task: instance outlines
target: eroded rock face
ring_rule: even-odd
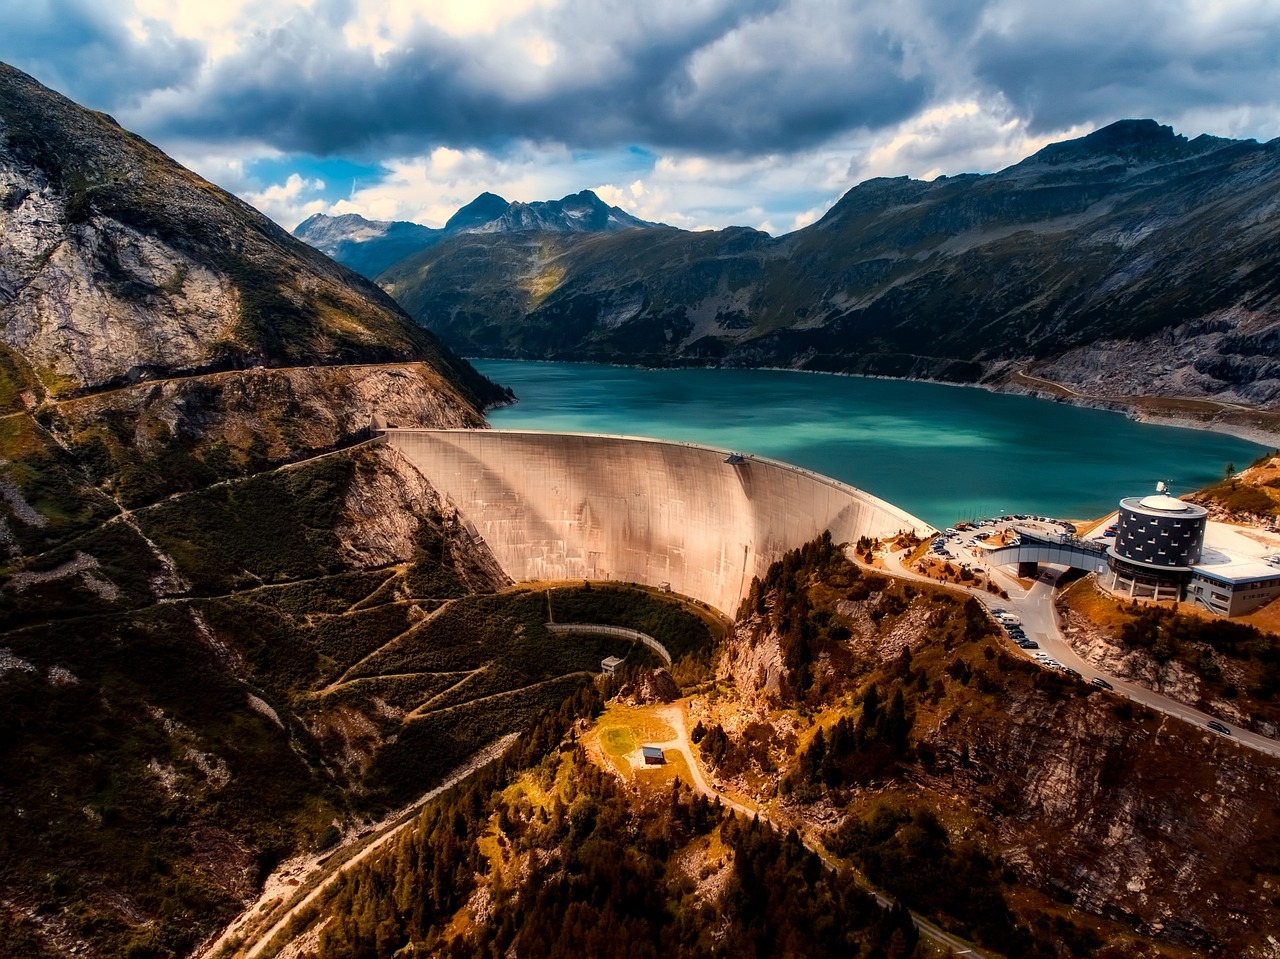
[[[1201,321],[1182,324],[1147,338],[1141,342],[1106,340],[1069,350],[1055,359],[1035,364],[1034,373],[1094,396],[1156,396],[1211,397],[1215,400],[1268,407],[1280,400],[1280,317],[1271,312],[1234,308],[1214,313]]]
[[[35,368],[47,392],[60,397],[172,374],[247,368],[423,360],[445,373],[475,407],[502,400],[503,394],[411,321],[381,289],[291,236],[253,208],[182,167],[105,116],[80,107],[13,68],[0,64],[0,343],[20,352]]]
[[[342,519],[335,530],[350,565],[359,568],[376,568],[406,561],[413,557],[417,546],[416,539],[423,515],[437,516],[442,524],[456,528],[460,524],[456,511],[405,457],[390,446],[378,445],[366,452],[367,468],[358,469],[343,502]],[[512,583],[484,543],[476,543],[468,534],[447,538],[449,565],[468,590],[479,592],[497,591]]]
[[[67,223],[66,199],[51,186],[0,153],[0,197],[7,197],[0,219],[0,301],[4,312],[3,342],[24,353],[52,386],[62,379],[89,386],[111,381],[141,367],[179,369],[206,366],[215,359],[218,345],[233,342],[240,315],[240,293],[230,281],[190,255],[122,223],[98,215],[83,223]]]
[[[59,412],[71,423],[82,427],[106,416],[135,416],[140,427],[131,439],[136,447],[145,451],[158,444],[157,431],[144,426],[164,423],[163,439],[177,438],[205,442],[222,439],[239,448],[247,448],[257,436],[268,444],[265,453],[270,460],[283,460],[298,451],[330,449],[354,437],[369,436],[374,414],[409,425],[447,428],[483,426],[483,418],[453,384],[424,363],[405,364],[261,369],[175,378],[142,384],[60,404]]]
[[[1094,913],[1118,919],[1142,932],[1223,955],[1267,956],[1266,926],[1274,912],[1271,901],[1280,889],[1274,856],[1257,848],[1258,837],[1275,834],[1274,796],[1280,787],[1280,765],[1166,716],[1131,723],[1118,721],[1110,696],[1050,703],[1022,697],[1006,703],[1000,723],[959,716],[935,730],[929,740],[949,754],[966,745],[965,762],[952,763],[934,787],[963,797],[995,823],[1006,860],[1028,880]]]

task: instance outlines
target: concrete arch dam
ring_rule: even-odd
[[[892,535],[907,529],[926,536],[935,531],[921,520],[868,493],[816,473],[775,461],[689,444],[621,436],[521,431],[408,429],[390,428],[381,431],[385,441],[405,455],[449,500],[514,580],[608,580],[668,587],[733,616],[752,581],[784,553],[829,530],[837,542]]]

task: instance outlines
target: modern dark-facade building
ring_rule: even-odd
[[[1148,600],[1182,600],[1197,603],[1216,615],[1241,616],[1280,596],[1280,556],[1261,558],[1237,555],[1227,550],[1206,547],[1207,511],[1202,507],[1173,498],[1162,491],[1152,496],[1127,498],[1120,501],[1115,542],[1108,550],[1108,587],[1116,595]]]
[[[1172,497],[1163,491],[1144,497],[1130,497],[1120,500],[1115,541],[1108,549],[1109,587],[1112,592],[1134,598],[1153,600],[1177,600],[1183,597],[1195,566],[1201,559],[1207,522],[1207,509]]]

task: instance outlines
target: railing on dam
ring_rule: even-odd
[[[905,530],[926,536],[934,531],[919,519],[870,494],[829,477],[776,461],[693,444],[614,435],[485,430],[424,430],[388,428],[381,435],[412,462],[489,547],[506,572],[517,581],[603,580],[663,585],[732,616],[751,583],[785,552],[829,531],[836,542],[855,542],[859,537],[884,538]]]
[[[656,653],[668,667],[672,664],[672,659],[665,646],[648,634],[628,628],[596,624],[565,624],[547,623],[545,628],[554,633],[581,635],[602,635],[622,638],[641,643]]]

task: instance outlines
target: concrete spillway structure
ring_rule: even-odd
[[[488,430],[427,430],[391,428],[381,431],[386,441],[409,459],[448,499],[484,541],[514,580],[610,580],[668,587],[733,616],[752,581],[783,554],[829,530],[836,542],[855,542],[860,536],[883,537],[908,529],[924,536],[934,531],[927,524],[877,497],[827,477],[782,463],[689,444],[619,436]]]

